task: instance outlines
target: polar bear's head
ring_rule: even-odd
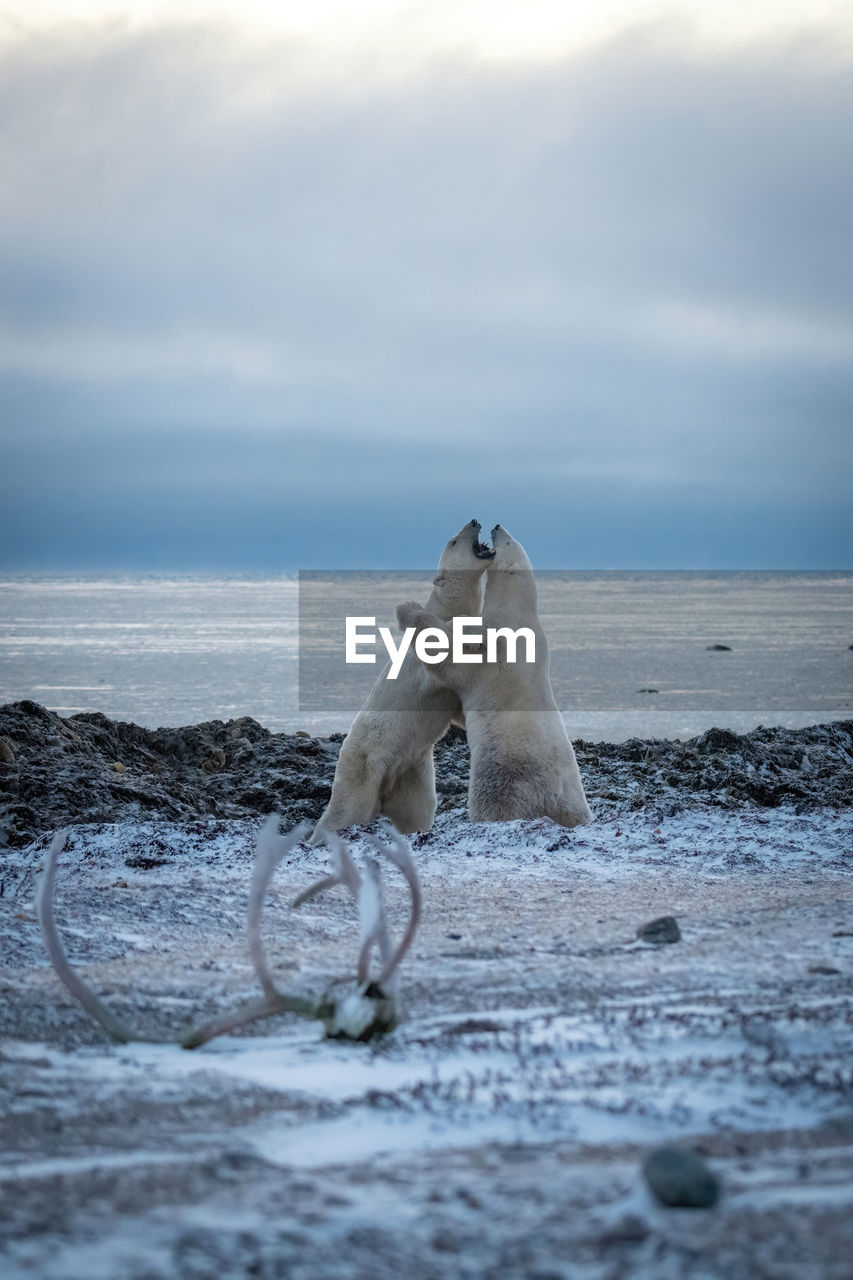
[[[433,581],[432,608],[445,617],[463,615],[478,616],[482,595],[482,575],[496,553],[479,541],[481,524],[473,519],[448,541],[440,560],[437,574]]]
[[[532,566],[525,550],[502,526],[496,525],[491,532],[491,536],[494,548],[494,556],[490,568],[502,570],[521,570],[532,571]]]
[[[439,574],[451,570],[472,570],[481,574],[487,563],[494,557],[495,551],[479,541],[481,526],[477,520],[472,520],[447,542],[439,563]]]

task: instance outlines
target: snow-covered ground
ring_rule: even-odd
[[[407,1017],[396,1031],[374,1046],[325,1041],[318,1023],[276,1018],[190,1053],[170,1044],[109,1045],[59,984],[47,963],[32,904],[47,841],[4,853],[0,902],[5,961],[0,976],[0,1081],[4,1097],[0,1167],[3,1275],[76,1279],[261,1276],[657,1277],[849,1276],[853,1242],[853,820],[850,811],[746,808],[603,812],[589,828],[568,833],[546,821],[477,826],[452,809],[413,845],[424,889],[425,920],[401,973]],[[257,993],[245,943],[247,893],[257,819],[74,827],[58,871],[57,916],[71,957],[110,1006],[148,1036],[167,1038]],[[324,851],[299,846],[277,873],[264,914],[268,951],[279,986],[314,996],[355,969],[358,920],[342,888],[292,911],[291,898],[324,872]],[[722,1197],[713,1211],[665,1210],[651,1199],[640,1170],[649,1148],[674,1138],[702,1153],[721,1179]],[[662,914],[678,918],[682,941],[657,947],[637,941],[637,926]],[[389,870],[385,890],[394,929],[403,928],[407,892]]]

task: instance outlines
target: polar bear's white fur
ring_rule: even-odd
[[[574,753],[550,685],[548,644],[538,618],[536,585],[531,564],[522,546],[498,525],[492,532],[495,555],[489,566],[483,604],[483,628],[531,628],[535,637],[535,663],[526,663],[523,639],[518,647],[517,662],[508,662],[505,641],[498,642],[496,663],[458,664],[448,659],[431,668],[461,698],[471,755],[468,813],[471,821],[499,821],[546,816],[567,828],[588,823],[592,819]],[[418,630],[440,624],[438,618],[414,603],[400,605],[396,614],[401,627],[415,626]]]
[[[310,839],[314,844],[323,839],[324,832],[373,821],[380,813],[388,817],[402,834],[430,828],[434,820],[436,800],[433,746],[454,720],[463,724],[459,695],[431,669],[421,664],[410,646],[395,681],[386,678],[390,663],[384,668],[355,719],[341,747],[330,800]],[[449,541],[444,549],[428,603],[429,611],[443,623],[458,615],[479,616],[483,595],[482,575],[492,554],[478,542],[480,524],[474,519]]]

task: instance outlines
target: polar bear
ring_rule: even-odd
[[[538,618],[536,586],[532,567],[523,547],[498,525],[491,531],[495,555],[488,568],[482,616],[483,628],[529,628],[535,640],[535,662],[526,662],[523,636],[514,662],[509,661],[506,640],[496,642],[495,662],[484,661],[488,654],[480,652],[481,662],[456,663],[448,657],[430,668],[461,698],[471,755],[468,813],[471,821],[499,821],[546,816],[568,828],[592,821],[576,759],[550,685],[548,644]],[[396,610],[400,627],[440,627],[440,618],[410,601]]]
[[[388,664],[377,679],[342,744],[329,803],[310,837],[312,844],[323,840],[325,832],[373,821],[380,813],[388,817],[403,834],[432,827],[436,804],[433,745],[446,732],[452,720],[463,724],[459,696],[448,684],[420,662],[410,646],[396,680],[387,680]],[[494,552],[479,541],[480,524],[474,519],[446,543],[427,608],[444,623],[458,615],[479,615],[483,593],[482,575]]]

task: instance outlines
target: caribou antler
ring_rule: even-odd
[[[278,992],[270,974],[261,935],[261,916],[265,893],[282,858],[308,834],[312,824],[303,822],[282,837],[278,828],[278,816],[273,814],[267,820],[256,838],[256,855],[249,892],[248,927],[248,946],[253,965],[264,994],[262,1001],[255,1001],[191,1030],[180,1042],[182,1047],[189,1049],[197,1048],[218,1036],[263,1018],[287,1012],[313,1017],[317,1016],[317,1004],[307,998]]]
[[[409,920],[402,939],[395,952],[384,959],[384,965],[378,981],[383,986],[391,982],[396,982],[397,971],[401,962],[411,945],[420,922],[422,907],[422,895],[418,875],[407,843],[390,823],[385,826],[384,833],[389,843],[380,845],[376,838],[370,837],[375,848],[386,855],[402,873],[410,889],[412,904]]]
[[[399,947],[393,950],[385,913],[379,864],[373,857],[366,860],[364,875],[360,876],[344,843],[334,832],[322,833],[333,852],[335,873],[310,887],[297,898],[293,905],[297,906],[336,884],[345,884],[359,905],[360,943],[358,966],[358,987],[339,1000],[328,997],[317,1008],[328,1037],[365,1040],[392,1029],[397,1021],[397,969],[415,934],[421,913],[421,889],[408,847],[390,823],[386,831],[391,844],[384,844],[370,836],[374,849],[386,856],[401,870],[410,888],[412,904],[408,923]],[[382,967],[376,983],[369,980],[370,956],[374,946],[378,947]]]
[[[65,829],[55,833],[48,850],[45,868],[36,900],[37,912],[44,940],[51,960],[60,979],[90,1015],[116,1043],[126,1043],[141,1038],[128,1029],[123,1022],[110,1011],[79,976],[69,962],[60,938],[53,913],[52,902],[54,890],[56,866],[59,854],[65,847],[67,836]]]
[[[282,837],[278,830],[278,817],[273,815],[265,824],[256,840],[256,857],[249,893],[248,930],[249,951],[264,997],[192,1030],[177,1043],[191,1050],[218,1036],[265,1017],[290,1012],[323,1020],[327,1035],[364,1040],[390,1029],[397,1021],[396,997],[397,969],[415,934],[421,913],[421,890],[408,847],[393,827],[387,831],[388,845],[371,838],[375,849],[389,858],[403,874],[410,888],[412,906],[407,927],[396,951],[392,946],[384,908],[379,863],[368,858],[364,875],[360,876],[347,847],[334,832],[323,833],[331,851],[334,872],[303,891],[292,903],[295,908],[335,885],[345,885],[359,906],[360,930],[357,989],[337,1002],[328,996],[318,1001],[279,991],[271,976],[262,940],[261,923],[264,897],[280,860],[306,836],[311,824],[303,823]],[[111,1038],[120,1043],[135,1041],[169,1043],[136,1034],[108,1009],[72,967],[63,948],[53,913],[56,864],[67,838],[62,830],[52,840],[36,902],[46,947],[60,980]],[[370,956],[374,945],[378,947],[381,967],[377,982],[369,981]]]

